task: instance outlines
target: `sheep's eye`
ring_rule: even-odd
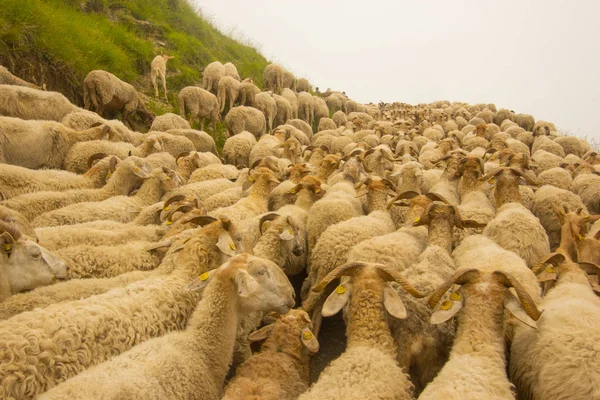
[[[266,275],[267,275],[267,270],[263,269],[262,271],[261,269],[258,273],[258,274],[263,276]]]

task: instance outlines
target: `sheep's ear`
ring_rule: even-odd
[[[273,323],[268,325],[267,325],[251,333],[248,337],[248,339],[252,342],[263,340],[267,338],[271,333],[273,329],[275,324]]]
[[[301,333],[301,340],[303,344],[310,352],[314,353],[318,352],[320,346],[318,341],[316,337],[312,331],[308,328],[304,328]]]
[[[13,251],[14,251],[15,241],[13,237],[10,233],[6,232],[5,232],[0,235],[0,244],[3,246],[0,248],[0,252],[4,253],[8,257],[10,257]]]
[[[283,230],[279,236],[281,240],[288,241],[294,239],[294,233],[291,227],[287,227],[287,228]]]
[[[462,295],[458,292],[452,292],[446,300],[438,304],[434,310],[431,316],[430,321],[431,324],[439,324],[443,323],[447,321],[455,315],[462,309],[464,303],[464,299]]]
[[[221,252],[228,256],[233,257],[236,253],[236,247],[231,237],[228,232],[224,231],[220,235],[217,242],[217,246]]]
[[[241,297],[247,297],[251,295],[256,292],[259,286],[258,282],[245,270],[239,270],[235,276],[235,281],[238,291],[238,295]]]
[[[488,225],[486,223],[482,223],[472,220],[463,220],[461,221],[463,228],[474,228],[478,229],[480,228],[484,228]]]
[[[403,319],[407,317],[407,311],[400,297],[394,288],[388,283],[384,289],[383,294],[383,303],[385,308],[391,316],[399,319]]]
[[[509,291],[507,291],[504,301],[504,308],[510,312],[513,316],[526,325],[532,328],[537,329],[537,325],[535,321],[530,317],[527,314],[522,307],[520,301]]]
[[[197,278],[189,284],[188,283],[187,290],[190,291],[203,290],[208,284],[211,280],[213,275],[216,270],[212,270],[212,271],[205,272],[203,273]]]
[[[146,179],[150,177],[150,175],[139,167],[135,167],[133,170],[133,174],[137,176],[142,179]]]
[[[322,316],[327,317],[332,316],[336,314],[345,306],[348,301],[350,297],[351,289],[351,284],[347,282],[345,283],[340,283],[340,285],[336,287],[334,291],[329,295],[324,304],[321,312]]]

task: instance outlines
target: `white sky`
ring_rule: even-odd
[[[489,102],[553,122],[559,127],[579,136],[589,135],[600,139],[600,24],[597,20],[600,14],[600,0],[502,0],[360,0],[191,0],[224,32],[244,36],[257,45],[268,59],[280,63],[300,77],[304,77],[323,91],[328,88],[345,91],[348,96],[360,102],[399,101],[413,104],[443,99],[474,103]]]

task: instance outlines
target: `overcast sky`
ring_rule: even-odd
[[[225,33],[241,34],[257,44],[268,59],[282,64],[298,77],[305,77],[322,91],[328,88],[345,91],[348,96],[360,102],[400,101],[414,104],[444,99],[473,103],[488,102],[555,123],[560,128],[581,136],[588,135],[600,138],[600,24],[597,20],[600,15],[600,1],[524,0],[495,1],[487,0],[341,0],[192,0]]]

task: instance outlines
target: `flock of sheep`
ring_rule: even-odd
[[[84,81],[85,109],[75,106],[59,93],[42,90],[0,67],[0,242],[0,398],[5,399],[428,399],[600,399],[600,156],[583,140],[559,134],[553,124],[491,105],[440,101],[429,104],[360,104],[333,90],[311,95],[309,82],[272,63],[264,71],[265,92],[248,79],[241,80],[234,65],[215,62],[205,67],[202,85],[183,88],[178,95],[180,114],[151,115],[132,86],[105,71],[91,71]],[[327,335],[318,335],[326,320],[343,309],[347,343],[340,355],[332,351]],[[212,122],[212,134],[222,115],[229,134],[220,155],[211,134],[191,128],[196,119]],[[156,97],[159,77],[166,97],[165,67],[169,56],[158,56],[151,64]],[[311,358],[322,353],[328,365],[311,380]],[[151,127],[145,135],[130,128],[135,115]]]

